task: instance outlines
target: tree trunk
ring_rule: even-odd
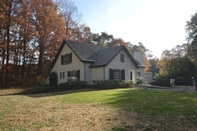
[[[6,69],[5,82],[5,86],[8,86],[8,80],[9,68],[8,70],[9,64],[9,50],[10,46],[9,48],[10,40],[10,27],[11,17],[11,13],[12,1],[7,1],[8,3],[9,8],[7,14],[8,21],[7,24],[7,33],[6,31],[7,35],[7,41],[6,45],[7,43],[6,47],[7,51],[5,52],[7,53],[6,56]]]
[[[24,36],[23,49],[23,59],[22,72],[22,78],[24,78],[25,67],[26,61],[25,60],[26,46],[26,37]]]
[[[2,72],[1,77],[1,83],[3,86],[4,80],[4,69],[5,55],[5,49],[2,53],[2,69],[0,70],[2,70],[1,74]]]
[[[41,46],[39,52],[40,53],[39,56],[38,67],[37,76],[41,75],[42,73],[42,67],[43,53],[43,48]]]

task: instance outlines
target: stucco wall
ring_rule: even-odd
[[[87,84],[92,84],[91,73],[91,69],[88,67],[92,64],[90,63],[85,63],[85,69],[84,74],[85,72],[84,77],[85,80],[83,80],[87,82]]]
[[[104,80],[104,76],[103,71],[104,73],[103,67],[100,67],[96,68],[90,68],[91,74],[91,81],[96,80]]]
[[[136,75],[136,68],[135,66],[128,56],[124,50],[121,50],[114,58],[105,68],[105,80],[108,80],[109,78],[109,71],[110,67],[112,69],[125,69],[125,80],[130,80],[130,72],[131,70],[133,75],[132,77],[134,82],[138,81],[137,80]],[[124,54],[124,62],[120,62],[120,54]]]
[[[154,73],[150,72],[144,72],[144,78],[146,82],[147,83],[151,83],[153,78],[152,75]]]
[[[141,68],[136,70],[137,76],[139,76],[138,74],[140,71],[140,77],[143,77],[144,79],[144,70],[143,72],[144,68]]]
[[[53,71],[57,73],[58,75],[58,84],[65,82],[67,82],[67,71],[78,70],[80,70],[80,80],[83,81],[84,81],[84,63],[82,63],[76,55],[72,51],[68,46],[66,43],[62,50],[53,68],[51,72],[53,72]],[[70,54],[68,53],[72,53],[72,63],[63,65],[61,65],[61,55]],[[64,79],[60,79],[60,72],[65,72],[65,77]]]

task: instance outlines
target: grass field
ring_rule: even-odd
[[[76,131],[80,130],[85,131],[127,131],[134,130],[132,131],[165,130],[178,130],[176,131],[185,130],[197,130],[197,93],[168,91],[160,91],[144,89],[133,89],[128,89],[97,90],[83,90],[48,93],[25,95],[10,95],[0,96],[0,129],[3,131],[11,131],[13,130],[24,131],[28,130],[33,131],[39,130],[43,131],[47,130],[54,131],[60,130]]]

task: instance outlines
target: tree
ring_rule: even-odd
[[[52,59],[51,58],[50,56],[54,56],[54,51],[56,51],[59,46],[61,42],[63,38],[64,27],[64,23],[60,16],[58,14],[57,9],[57,5],[54,4],[52,0],[35,0],[31,1],[31,7],[33,12],[32,19],[32,25],[34,28],[34,34],[33,38],[34,42],[32,46],[34,46],[34,47],[38,53],[38,69],[37,74],[38,76],[42,74],[42,71],[43,61],[48,60]],[[58,44],[59,44],[59,45],[55,45]]]
[[[154,74],[158,73],[157,74],[159,73],[159,67],[158,69],[157,65],[159,61],[159,59],[157,58],[153,58],[149,59],[149,61],[151,66],[150,68],[150,72],[154,73],[153,74],[154,77]]]
[[[189,55],[193,58],[194,58],[197,63],[197,11],[193,16],[192,14],[190,21],[187,21],[185,31],[186,29],[186,31],[188,35],[187,38],[189,44],[190,42],[189,49]]]
[[[78,12],[78,8],[77,7],[72,1],[62,0],[57,0],[56,3],[56,4],[60,10],[63,16],[63,18],[65,25],[65,36],[64,36],[66,40],[77,40],[76,37],[77,36],[79,36],[79,31],[81,19],[82,15]]]
[[[10,47],[11,37],[14,36],[13,32],[11,32],[11,28],[13,23],[12,17],[13,19],[14,10],[19,3],[19,0],[1,0],[0,3],[0,9],[1,27],[1,34],[0,34],[2,39],[1,42],[1,47],[0,45],[2,52],[2,72],[1,77],[3,83],[4,73],[4,63],[6,64],[5,69],[5,82],[7,87],[8,81],[9,70],[10,54]],[[5,61],[6,59],[6,63]]]
[[[123,39],[119,38],[114,38],[111,42],[110,44],[109,42],[109,47],[110,47],[116,46],[123,45],[128,49],[126,50],[130,51],[130,49],[127,42],[126,43]]]
[[[188,79],[190,79],[195,76],[195,64],[193,60],[189,57],[188,58],[187,51],[187,44],[182,44],[184,45],[179,45],[174,48],[170,50],[165,50],[162,54],[161,60],[158,63],[158,67],[160,70],[159,74],[162,76],[166,76],[165,77],[170,79],[174,78],[174,79],[178,77],[182,77]]]
[[[94,42],[99,45],[104,46],[109,46],[113,39],[114,39],[113,35],[109,35],[109,34],[105,32],[101,32],[101,35],[97,34],[94,34],[93,32],[92,37],[93,42]]]
[[[30,6],[30,0],[23,0],[20,2],[20,6],[16,6],[18,7],[15,9],[16,14],[14,18],[13,18],[15,22],[15,25],[14,25],[17,32],[16,38],[15,43],[17,44],[15,57],[16,69],[16,74],[18,71],[17,67],[20,67],[20,63],[22,63],[22,67],[21,72],[18,77],[21,75],[22,78],[24,78],[25,71],[25,67],[27,63],[28,51],[32,49],[30,47],[29,45],[31,44],[29,44],[32,39],[33,31],[33,27],[31,24],[31,20],[33,13]],[[20,61],[20,58],[22,58],[22,61]]]

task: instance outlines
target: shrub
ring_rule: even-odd
[[[59,86],[59,90],[63,90],[76,89],[80,89],[85,88],[87,84],[85,83],[87,82],[81,81],[73,81],[69,82],[66,82],[59,84],[58,88]]]
[[[123,87],[133,87],[134,84],[133,81],[129,80],[124,81],[126,80],[94,80],[93,82],[96,87],[102,89],[118,88]]]
[[[131,80],[125,80],[124,82],[123,80],[121,86],[124,87],[133,87],[134,86],[134,82]]]
[[[49,86],[54,87],[56,87],[58,82],[58,76],[56,72],[52,72],[49,77]]]
[[[171,86],[170,83],[170,79],[156,73],[154,76],[152,83],[154,85],[161,86],[170,87]]]
[[[139,77],[138,75],[137,80],[137,84],[145,84],[145,81],[143,77]]]

